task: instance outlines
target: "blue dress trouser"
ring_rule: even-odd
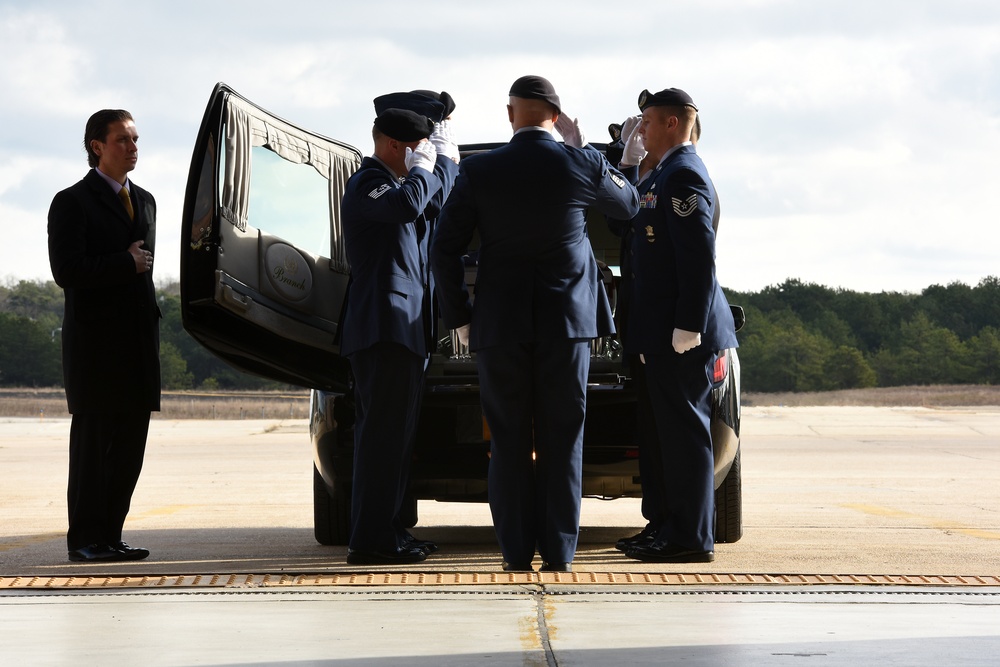
[[[502,345],[476,350],[483,410],[492,436],[488,483],[489,502],[497,537],[504,560],[517,565],[530,564],[537,549],[543,561],[551,563],[571,563],[574,557],[578,540],[582,485],[582,449],[586,404],[586,385],[590,360],[589,339],[556,339],[530,343]]]
[[[355,426],[355,447],[351,507],[351,530],[349,548],[356,551],[392,553],[401,545],[399,514],[406,489],[424,379],[425,359],[402,345],[391,343],[379,343],[349,355],[355,382],[356,421]]]
[[[658,476],[647,479],[645,470],[641,473],[644,496],[648,489],[664,503],[658,512],[657,539],[688,549],[710,551],[714,549],[714,459],[710,425],[712,402],[712,373],[717,353],[700,347],[683,354],[669,353],[645,356],[645,379],[656,430],[654,437],[640,437],[641,444],[657,446],[661,468]]]

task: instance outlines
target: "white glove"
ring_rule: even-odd
[[[470,336],[471,324],[467,324],[461,326],[456,329],[457,334],[461,345],[467,347],[469,346],[469,340]]]
[[[458,163],[460,159],[460,153],[448,120],[444,120],[435,124],[433,133],[430,135],[429,140],[434,146],[437,153],[449,158]]]
[[[678,354],[682,354],[700,345],[701,343],[701,334],[677,328],[674,328],[672,338],[672,344],[674,349]]]
[[[436,161],[436,151],[434,145],[429,141],[422,141],[415,150],[408,147],[406,149],[405,164],[408,171],[418,167],[430,172],[433,172]]]
[[[572,119],[564,114],[560,114],[554,125],[555,129],[563,138],[565,144],[573,147],[580,148],[586,146],[587,142],[582,131],[579,127],[578,119]]]
[[[626,166],[631,166],[638,165],[642,160],[646,153],[644,146],[644,141],[638,130],[641,125],[642,116],[631,116],[623,124],[621,134],[624,144],[623,155],[621,159],[621,165]]]

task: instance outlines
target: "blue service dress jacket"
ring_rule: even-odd
[[[639,185],[640,210],[632,220],[629,266],[631,273],[628,316],[628,334],[625,339],[625,354],[660,354],[672,351],[672,335],[675,328],[701,333],[704,349],[717,351],[738,346],[732,313],[716,277],[714,217],[717,205],[715,190],[704,164],[692,145],[682,145],[670,155]],[[625,169],[625,174],[635,182],[637,168]]]
[[[349,179],[342,202],[342,219],[347,257],[351,267],[351,280],[346,311],[342,325],[341,354],[346,356],[380,342],[396,342],[420,356],[426,356],[432,349],[431,278],[428,256],[432,226],[457,175],[458,167],[451,159],[439,155],[433,173],[420,168],[413,169],[399,182],[385,164],[372,157],[365,158],[356,173]]]
[[[636,211],[637,197],[634,187],[593,148],[573,148],[557,142],[550,132],[539,129],[516,133],[509,143],[490,152],[465,158],[432,242],[431,259],[438,286],[438,295],[443,323],[451,329],[471,323],[470,348],[474,350],[502,344],[552,339],[590,339],[613,332],[610,309],[587,232],[586,210],[592,206],[613,217],[629,219]],[[477,230],[480,238],[474,306],[469,297],[461,258]]]

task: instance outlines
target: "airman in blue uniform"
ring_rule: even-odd
[[[506,570],[529,570],[537,548],[544,570],[569,571],[577,546],[582,485],[582,443],[591,339],[613,331],[609,307],[587,232],[585,213],[589,206],[618,218],[631,218],[637,210],[637,192],[599,152],[587,146],[575,121],[561,115],[560,102],[551,83],[540,76],[524,76],[513,83],[507,111],[515,134],[509,143],[488,153],[463,159],[459,176],[441,216],[430,254],[445,326],[457,329],[476,354],[483,410],[492,435],[488,485],[489,502]],[[463,257],[476,230],[481,236],[474,304],[466,288]],[[553,128],[562,134],[565,145],[554,139]]]
[[[433,224],[457,175],[458,148],[448,134],[444,118],[445,107],[439,100],[417,93],[399,93],[375,99],[377,115],[373,131],[375,150],[348,181],[341,205],[346,253],[351,266],[351,279],[342,329],[341,354],[350,360],[355,383],[356,421],[351,506],[351,529],[347,561],[352,564],[416,563],[438,548],[433,543],[416,540],[400,522],[429,352],[433,346],[433,323],[428,246]]]
[[[650,522],[640,534],[620,541],[620,547],[633,559],[658,562],[708,562],[714,560],[714,462],[710,425],[714,365],[720,351],[737,346],[733,316],[716,276],[713,219],[717,206],[715,190],[706,168],[690,141],[698,109],[688,94],[673,87],[654,94],[644,90],[638,101],[642,116],[626,123],[622,172],[634,182],[638,180],[638,163],[644,153],[656,166],[638,185],[640,210],[631,221],[628,331],[624,351],[638,360],[645,381],[637,386],[640,402],[647,401],[649,419],[640,421],[639,428],[656,431],[640,435],[640,447],[655,448],[641,454],[641,476],[644,499],[643,510]]]

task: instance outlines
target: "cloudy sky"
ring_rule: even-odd
[[[679,86],[700,105],[705,134],[699,148],[720,193],[723,212],[718,243],[718,274],[724,287],[752,292],[791,279],[856,290],[917,292],[931,284],[973,284],[1000,271],[1000,7],[996,0],[712,0],[627,3],[428,0],[424,2],[216,0],[124,3],[101,0],[0,0],[0,281],[50,279],[46,250],[46,214],[53,194],[80,179],[88,169],[81,141],[86,117],[99,108],[127,108],[134,114],[141,137],[139,165],[131,177],[155,195],[159,204],[157,282],[179,278],[179,225],[185,182],[198,125],[214,83],[222,81],[273,113],[369,152],[373,97],[388,92],[418,88],[447,90],[458,102],[453,124],[460,142],[505,141],[511,134],[504,107],[510,83],[523,74],[541,74],[555,83],[566,113],[578,117],[588,139],[605,142],[607,125],[635,113],[638,92]]]

